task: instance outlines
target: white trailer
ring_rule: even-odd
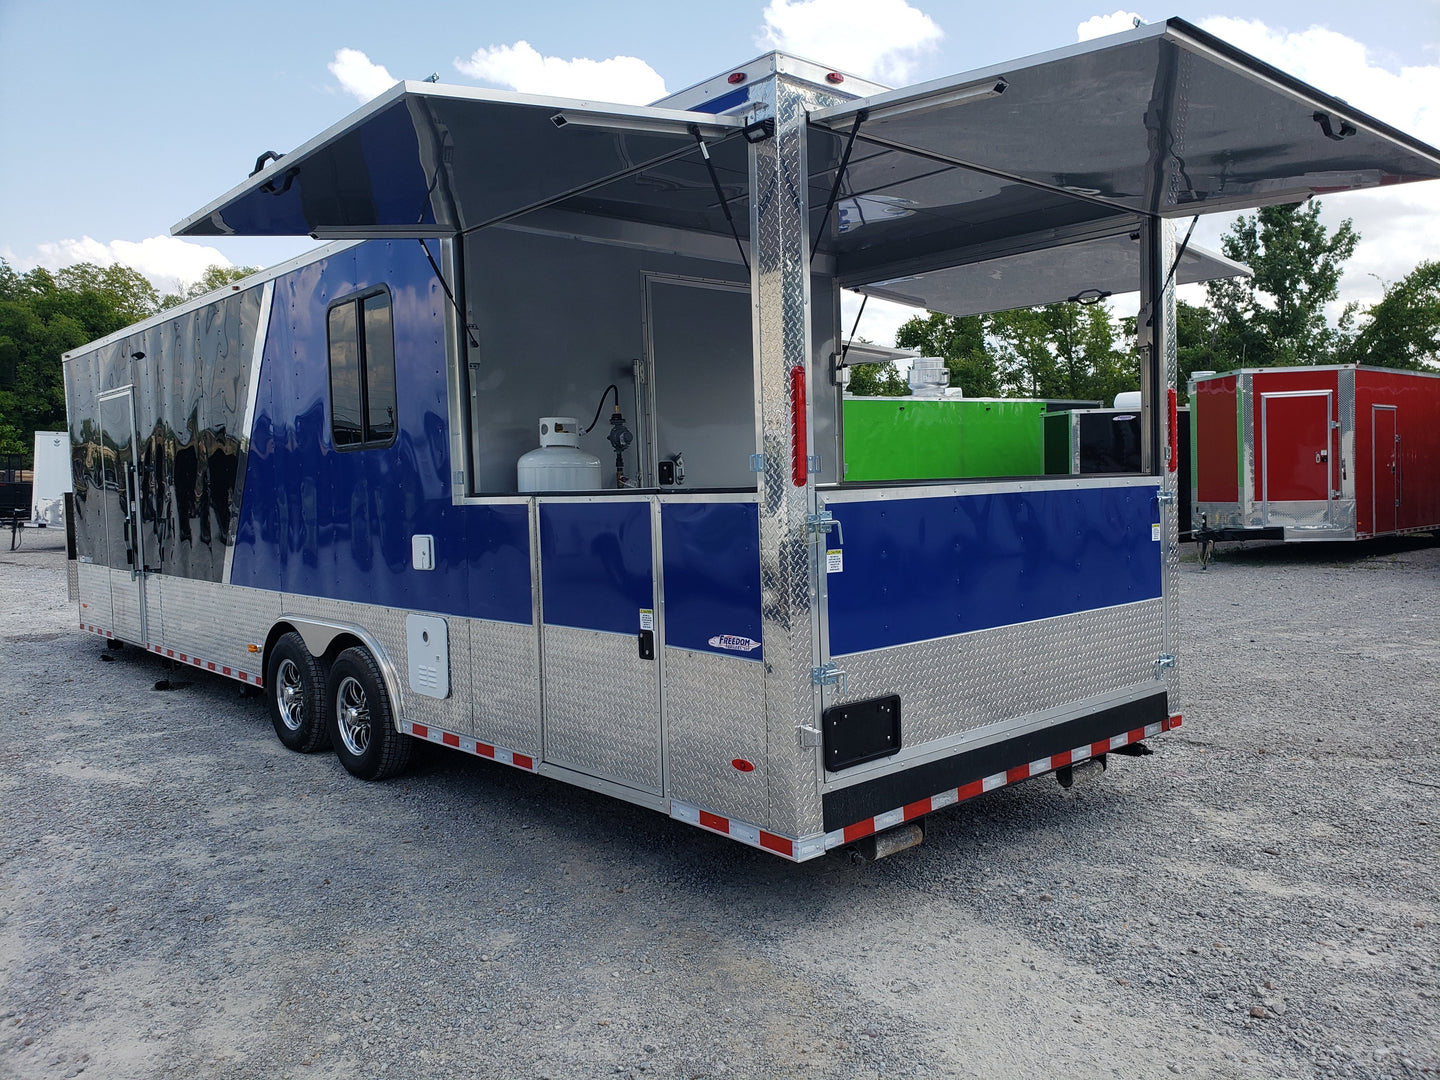
[[[1171,219],[1440,176],[1438,152],[1177,19],[923,85],[891,91],[825,66],[773,52],[644,108],[405,82],[268,167],[175,226],[178,236],[307,235],[333,242],[313,253],[67,355],[65,368],[75,489],[73,588],[82,629],[264,689],[278,736],[297,751],[330,746],[358,777],[394,776],[417,738],[615,796],[797,861],[899,829],[879,849],[913,842],[921,816],[1029,776],[1073,772],[1178,724],[1174,284],[1183,267]],[[1140,290],[1141,465],[1138,475],[845,482],[840,289],[868,290],[960,316],[994,308],[998,281],[1026,303]],[[601,476],[587,490],[522,491],[516,465],[542,438],[565,443],[565,476]]]
[[[69,436],[67,432],[37,431],[34,437],[31,508],[30,522],[41,527],[64,527],[64,496],[72,491]]]

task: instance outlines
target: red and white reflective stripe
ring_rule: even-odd
[[[146,646],[149,651],[173,660],[257,686],[263,685],[261,675],[224,665],[218,662],[209,661],[184,652],[180,652],[157,645]]]
[[[534,757],[505,748],[483,743],[472,738],[445,731],[431,726],[402,719],[400,726],[402,732],[418,738],[535,773],[537,767]]]
[[[1173,715],[1162,721],[1139,728],[1006,770],[895,809],[824,835],[824,847],[828,849],[844,845],[986,792],[1066,766],[1075,764],[1180,726],[1182,721],[1181,715]]]
[[[82,630],[92,633],[105,638],[113,638],[113,632],[98,627],[86,624],[82,622],[80,626]]]
[[[694,805],[671,799],[670,817],[734,839],[753,847],[760,848],[794,861],[800,861],[824,853],[824,835],[818,834],[798,840],[770,832],[750,823],[715,814]]]

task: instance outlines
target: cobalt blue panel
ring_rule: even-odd
[[[455,506],[451,503],[444,315],[447,302],[417,241],[372,241],[278,278],[261,369],[231,580],[237,585],[516,623],[532,623],[528,513],[526,505]],[[392,296],[399,421],[398,436],[392,446],[337,452],[330,438],[326,312],[330,300],[382,283],[388,284]],[[434,535],[435,570],[418,572],[411,567],[411,537],[417,534]]]
[[[307,235],[314,227],[404,223],[431,224],[435,221],[429,192],[432,185],[422,165],[417,137],[406,105],[402,101],[365,120],[359,128],[344,135],[297,167],[282,158],[267,167],[270,191],[254,190],[223,209],[222,214],[227,230],[240,235]]]
[[[1104,488],[1014,492],[830,505],[829,509],[843,526],[843,572],[828,575],[830,653],[836,656],[1154,598],[1161,595],[1161,544],[1152,539],[1152,524],[1159,520],[1154,487],[1108,487]]]
[[[632,634],[639,633],[639,610],[654,608],[651,524],[649,502],[607,501],[592,503],[540,503],[541,570],[545,624]]]
[[[760,558],[758,540],[758,507],[750,503],[690,504],[664,504],[661,511],[665,604],[665,644],[757,660],[762,659]]]

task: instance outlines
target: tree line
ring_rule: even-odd
[[[121,265],[101,266],[84,262],[53,272],[40,268],[21,274],[0,258],[0,454],[19,454],[27,463],[33,451],[34,431],[65,429],[65,409],[61,354],[251,274],[258,268],[210,266],[198,281],[182,287],[178,293],[160,293],[142,273]]]
[[[1177,302],[1177,348],[1181,396],[1191,372],[1282,365],[1354,364],[1436,371],[1440,355],[1440,262],[1424,261],[1398,282],[1385,284],[1382,300],[1365,308],[1348,304],[1332,323],[1325,309],[1337,299],[1341,275],[1360,238],[1349,218],[1332,232],[1319,221],[1321,202],[1314,199],[1304,204],[1261,208],[1255,215],[1239,217],[1221,240],[1223,254],[1251,268],[1252,276],[1208,282],[1206,305]],[[1119,391],[1139,389],[1139,365],[1133,318],[1117,319],[1106,303],[1066,302],[987,315],[960,317],[932,313],[910,319],[897,333],[895,345],[946,359],[954,384],[968,396],[1033,397],[1111,401]],[[856,394],[887,396],[909,393],[904,379],[891,364],[854,365],[849,389]]]

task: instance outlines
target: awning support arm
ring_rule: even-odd
[[[694,138],[705,163],[720,206],[734,238],[741,258],[748,275],[751,270],[744,247],[726,197],[704,140],[698,126],[690,124],[690,131]]]
[[[861,110],[857,115],[848,137],[825,208],[824,214],[817,229],[812,246],[811,259],[812,264],[825,231],[829,217],[836,203],[852,151],[861,125],[869,115],[867,110]]]
[[[422,247],[435,275],[457,316],[459,324],[463,329],[471,347],[478,349],[480,345],[473,331],[477,328],[472,324],[466,322],[457,300],[436,261],[431,253],[425,240],[420,238],[418,242]]]
[[[1161,288],[1161,292],[1170,285],[1174,278],[1197,223],[1199,215],[1197,214],[1192,221],[1183,239],[1176,250],[1169,272]]]

